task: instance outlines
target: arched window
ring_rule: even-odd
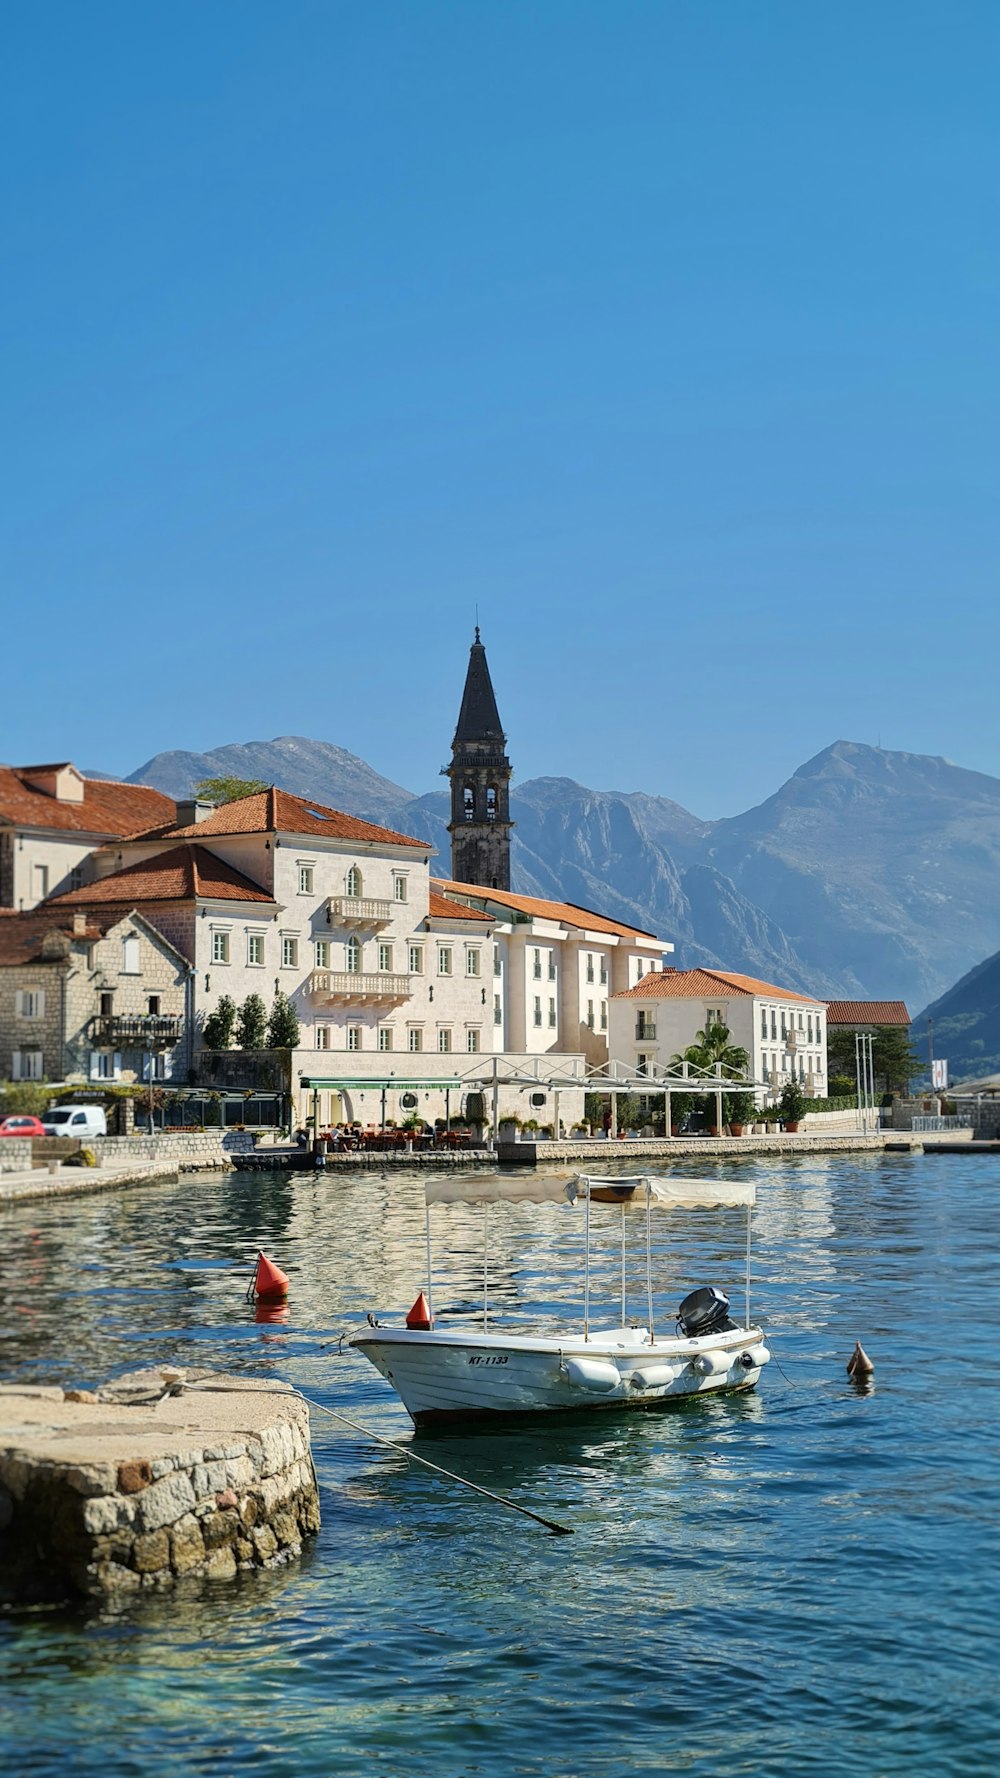
[[[463,812],[465,821],[470,822],[474,820],[475,800],[475,793],[473,785],[465,784],[463,791]]]
[[[497,813],[497,793],[495,785],[489,785],[486,791],[486,821],[495,822]]]
[[[346,875],[345,892],[348,897],[357,898],[361,897],[363,888],[361,872],[357,866],[352,865]]]
[[[361,969],[361,946],[357,937],[351,937],[346,943],[346,972],[351,973],[359,973]]]

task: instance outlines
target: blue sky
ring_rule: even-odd
[[[504,0],[330,0],[47,3],[8,8],[2,76],[5,275],[0,279],[6,455],[0,561],[6,609],[0,757],[60,758],[124,774],[156,751],[299,733],[338,742],[417,792],[434,787],[450,741],[477,607],[517,776],[564,774],[596,786],[664,793],[708,817],[747,808],[838,736],[948,757],[1000,775],[998,571],[1000,10],[993,3],[804,5],[728,0]]]

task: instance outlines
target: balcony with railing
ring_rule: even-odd
[[[392,904],[389,900],[342,895],[329,897],[327,905],[329,925],[344,928],[364,928],[372,930],[388,925],[392,916]]]
[[[159,1050],[172,1047],[182,1039],[184,1028],[183,1016],[161,1015],[99,1015],[92,1021],[91,1036],[95,1046],[119,1049]]]
[[[315,1001],[345,1005],[377,1005],[398,1004],[409,998],[411,991],[411,979],[409,975],[389,972],[362,972],[314,970],[307,979],[306,992]]]
[[[636,1022],[635,1037],[637,1041],[656,1041],[656,1024],[646,1019],[638,1018]]]

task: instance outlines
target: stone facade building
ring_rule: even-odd
[[[50,907],[26,913],[0,915],[0,1078],[17,1080],[88,1081],[106,1084],[128,1079],[184,1077],[190,1062],[190,971],[184,957],[136,910],[57,910]]]
[[[0,907],[26,912],[47,899],[92,881],[95,851],[110,840],[175,817],[172,799],[147,786],[86,778],[69,762],[38,766],[0,767]]]

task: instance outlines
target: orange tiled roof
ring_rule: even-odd
[[[47,934],[57,931],[84,943],[97,941],[121,916],[118,910],[112,915],[88,916],[85,929],[77,934],[73,930],[73,920],[71,915],[43,907],[25,912],[4,911],[10,916],[0,920],[0,967],[48,960],[42,957],[42,943]]]
[[[112,904],[120,906],[143,902],[202,899],[247,901],[274,905],[272,896],[201,846],[178,846],[147,860],[139,861],[93,883],[51,899],[45,906],[56,909]]]
[[[827,1002],[827,1026],[909,1026],[911,1022],[906,1005],[901,1001],[876,1002],[872,1001]]]
[[[739,973],[696,968],[688,971],[669,969],[647,974],[632,988],[616,994],[612,998],[704,998],[719,994],[768,998],[814,1005],[823,1003],[792,991]]]
[[[158,829],[151,833],[133,831],[130,838],[163,837],[197,839],[236,834],[289,833],[408,846],[428,851],[432,849],[430,843],[404,835],[271,786],[267,791],[258,792],[222,805],[204,820],[182,828]]]
[[[435,888],[447,894],[467,895],[508,907],[516,911],[555,921],[581,929],[627,937],[656,938],[654,934],[609,919],[594,912],[569,904],[515,894],[510,892],[447,880],[432,879]]]
[[[493,917],[479,910],[470,908],[438,893],[432,887],[429,897],[429,918],[463,919],[493,924]]]
[[[99,779],[84,779],[83,802],[62,801],[26,783],[23,773],[59,769],[55,767],[22,767],[0,766],[0,824],[45,830],[72,831],[95,836],[122,837],[139,827],[176,819],[173,800],[151,787]]]

